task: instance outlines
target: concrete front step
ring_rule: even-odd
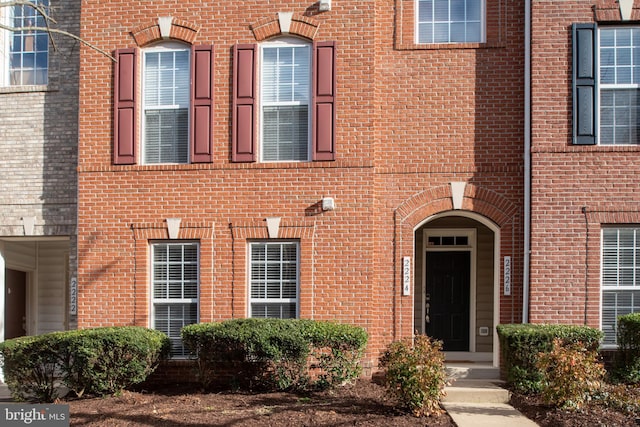
[[[502,387],[503,382],[496,380],[474,379],[453,380],[450,386],[445,387],[446,396],[444,397],[443,402],[448,403],[456,402],[465,403],[508,403],[510,399],[510,392]]]
[[[465,379],[475,379],[498,380],[500,377],[500,369],[489,364],[475,363],[446,363],[446,370],[449,378],[458,380]]]

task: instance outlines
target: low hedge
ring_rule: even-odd
[[[360,370],[360,362],[368,337],[364,329],[354,326],[335,323],[296,319],[236,319],[220,322],[189,325],[182,329],[182,340],[196,359],[199,379],[203,387],[208,388],[223,374],[231,374],[232,385],[241,387],[286,390],[306,388],[310,385],[326,387],[358,377]],[[320,374],[311,382],[310,368],[319,368]]]
[[[617,377],[623,381],[631,383],[640,383],[640,313],[634,313],[618,317],[617,339],[618,345],[618,351],[615,358],[615,372]]]
[[[79,396],[86,394],[101,395],[116,393],[127,387],[144,381],[155,368],[158,362],[169,354],[170,339],[161,332],[140,327],[108,327],[100,328],[59,332],[35,336],[24,337],[8,340],[0,344],[1,361],[6,381],[14,398],[18,400],[52,401],[58,398],[61,385]]]
[[[569,346],[572,344],[580,342],[587,351],[597,351],[604,334],[600,330],[586,326],[576,325],[528,324],[506,324],[497,326],[502,356],[502,365],[505,373],[507,382],[520,392],[525,393],[539,393],[542,388],[543,373],[537,367],[540,353],[546,353],[552,350],[556,338],[560,344]]]

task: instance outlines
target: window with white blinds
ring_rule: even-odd
[[[186,356],[187,354],[180,337],[181,327],[198,322],[199,274],[199,256],[198,243],[192,242],[182,242],[180,243],[155,243],[151,245],[152,275],[152,327],[165,333],[169,336],[172,344],[171,356]]]
[[[485,11],[484,0],[416,0],[416,11],[417,43],[449,43],[484,42],[484,17]]]
[[[190,93],[190,66],[189,62],[190,52],[186,49],[174,49],[166,48],[155,48],[145,51],[144,56],[143,88],[144,132],[144,163],[150,164],[163,163],[187,163],[189,156],[189,115]]]
[[[603,228],[602,233],[602,263],[601,267],[602,281],[602,315],[601,322],[603,331],[605,335],[603,345],[616,345],[617,318],[621,315],[640,312],[640,228]]]
[[[299,269],[298,261],[299,257],[299,248],[297,242],[253,242],[249,244],[250,257],[250,310],[249,317],[260,318],[297,318]]]
[[[261,151],[262,161],[305,161],[309,160],[310,82],[311,77],[310,66],[311,48],[309,44],[303,44],[299,41],[288,40],[264,44],[261,49],[262,54],[261,61],[262,142]]]

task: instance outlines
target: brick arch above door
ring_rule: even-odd
[[[455,210],[471,212],[487,218],[500,227],[510,222],[519,209],[517,205],[495,191],[470,183],[464,183],[460,208],[456,209],[454,201],[455,193],[452,185],[448,184],[432,187],[414,195],[406,200],[395,209],[395,221],[398,229],[406,227],[411,234],[414,229],[427,219],[437,214]]]

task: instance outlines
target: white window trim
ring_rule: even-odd
[[[141,98],[140,105],[141,115],[140,119],[141,133],[140,146],[141,150],[141,163],[147,165],[178,164],[188,164],[192,161],[190,154],[192,141],[191,140],[191,82],[191,75],[192,59],[189,47],[184,44],[176,42],[162,42],[160,44],[142,49],[142,70],[139,74],[141,82],[141,90],[140,94]],[[146,137],[145,114],[147,108],[144,97],[145,93],[145,87],[146,53],[153,52],[173,52],[176,51],[187,51],[189,75],[189,98],[186,106],[187,112],[187,159],[185,163],[148,163],[143,160],[146,158]],[[168,105],[159,106],[149,109],[156,110],[175,110],[181,108],[180,104]]]
[[[597,130],[597,136],[596,141],[597,145],[617,147],[630,146],[636,146],[640,145],[640,140],[638,144],[627,143],[623,144],[619,143],[602,144],[601,139],[602,133],[600,125],[601,110],[602,106],[601,99],[601,94],[603,90],[618,89],[622,90],[627,89],[640,89],[640,84],[603,84],[601,78],[601,72],[602,64],[600,55],[601,53],[600,34],[603,29],[609,29],[628,28],[630,27],[612,26],[607,26],[603,28],[597,25],[596,32],[596,44],[598,59],[596,74],[597,82],[597,110],[594,119],[594,125]]]
[[[1,69],[0,74],[0,88],[42,87],[46,87],[49,83],[51,79],[50,73],[51,51],[51,46],[48,47],[47,62],[47,82],[43,84],[27,85],[11,85],[10,80],[10,60],[9,55],[11,55],[11,40],[13,33],[7,30],[0,30],[0,65]],[[0,22],[7,26],[13,26],[12,18],[13,16],[12,6],[2,6],[2,3],[6,3],[11,0],[0,0]],[[48,8],[50,9],[51,3],[49,0]]]
[[[600,289],[599,320],[599,327],[604,333],[603,317],[604,307],[604,291],[636,291],[640,292],[640,286],[604,286],[604,270],[603,266],[604,256],[604,233],[605,229],[613,229],[617,230],[626,229],[633,229],[638,230],[636,234],[636,239],[640,239],[640,227],[626,226],[620,226],[614,227],[602,227],[600,235]],[[613,349],[617,348],[617,344],[602,344],[603,348]],[[637,258],[640,259],[640,253]],[[640,267],[640,261],[637,265]]]
[[[478,0],[481,1],[481,30],[480,41],[460,42],[420,42],[419,21],[419,4],[421,0],[414,0],[414,43],[422,45],[439,44],[452,44],[475,43],[486,43],[486,29],[487,23],[486,0]]]
[[[247,298],[248,302],[247,307],[247,317],[252,319],[252,303],[274,303],[278,304],[287,303],[296,303],[296,308],[295,319],[299,318],[300,308],[300,242],[296,240],[260,240],[258,241],[250,241],[247,247],[247,279],[248,287]],[[252,280],[251,272],[252,262],[252,244],[295,244],[296,248],[296,298],[252,298],[251,294]]]
[[[200,274],[201,266],[200,243],[197,241],[166,241],[158,240],[158,241],[149,241],[149,288],[150,308],[149,327],[155,330],[156,308],[156,304],[196,304],[196,323],[200,322],[201,281]],[[154,255],[155,246],[163,244],[174,244],[178,245],[185,244],[195,244],[197,251],[197,298],[154,298],[154,281],[153,277],[154,263],[153,259]],[[186,358],[186,356],[172,356],[173,359],[179,359]]]
[[[292,162],[299,163],[310,162],[312,158],[311,142],[312,134],[312,101],[313,72],[312,67],[313,61],[312,57],[313,53],[312,45],[304,40],[294,37],[282,37],[275,40],[265,42],[259,45],[258,76],[259,87],[258,91],[259,117],[258,136],[259,140],[258,149],[259,158],[261,163],[273,163]],[[264,123],[263,110],[264,105],[281,106],[287,106],[305,105],[299,102],[286,102],[267,104],[263,103],[263,88],[262,79],[263,49],[266,47],[279,47],[277,46],[292,47],[306,47],[309,51],[309,60],[308,103],[307,156],[307,160],[264,160],[263,155],[263,125]]]

